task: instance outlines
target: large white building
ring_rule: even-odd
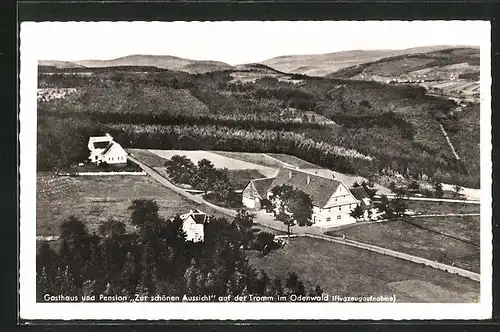
[[[261,200],[269,198],[272,189],[277,186],[285,185],[289,185],[306,193],[311,199],[313,206],[313,212],[311,220],[316,226],[325,227],[342,225],[357,222],[354,218],[350,216],[351,211],[359,204],[363,207],[367,207],[371,204],[368,196],[362,187],[357,189],[352,192],[340,181],[323,177],[296,169],[286,168],[282,168],[274,178],[270,178],[258,179],[250,181],[243,191],[242,196],[242,202],[245,207],[257,210],[261,209]],[[356,196],[352,193],[355,192]]]
[[[127,153],[120,144],[114,141],[111,135],[107,134],[103,136],[89,137],[88,148],[90,151],[89,160],[93,163],[98,165],[104,162],[111,165],[125,165],[127,162]]]

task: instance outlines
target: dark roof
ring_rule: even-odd
[[[362,200],[365,199],[370,199],[369,195],[363,187],[353,187],[355,188],[350,188],[350,191],[355,198],[360,201],[362,206],[364,207],[369,206]]]
[[[270,189],[270,187],[274,179],[275,178],[264,178],[260,179],[255,179],[250,181],[254,184],[254,186],[261,198],[267,198],[266,192]]]
[[[274,179],[269,189],[282,185],[289,185],[306,193],[311,199],[314,206],[322,207],[325,206],[329,199],[337,189],[341,183],[339,181],[322,177],[297,170],[285,168],[282,168]]]
[[[206,214],[202,213],[194,213],[190,215],[194,218],[195,223],[200,224],[204,224],[206,220],[207,216]]]
[[[103,152],[100,154],[104,155],[110,150],[113,145],[113,142],[109,142],[109,143],[105,148]]]
[[[350,188],[350,190],[353,195],[356,199],[361,200],[365,198],[370,198],[368,194],[364,188],[360,186],[361,187],[356,187]]]
[[[110,141],[96,141],[98,142],[94,142],[93,145],[95,149],[103,149],[107,147],[110,143]]]

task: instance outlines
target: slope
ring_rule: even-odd
[[[402,55],[407,55],[427,52],[450,48],[451,46],[428,46],[424,47],[419,47],[402,50],[358,50],[346,51],[324,54],[296,55],[290,55],[277,57],[265,60],[260,63],[284,72],[303,74],[311,76],[325,76],[339,70],[367,62],[375,61],[387,57]]]
[[[85,66],[68,61],[48,60],[41,60],[37,62],[39,66],[52,67],[60,69],[77,68],[85,68]]]
[[[76,64],[87,67],[106,67],[129,66],[147,66],[154,67],[176,71],[183,71],[191,73],[200,73],[232,69],[232,67],[226,63],[215,61],[209,61],[193,60],[177,57],[165,55],[166,56],[152,55],[131,55],[123,57],[109,60],[87,60],[75,61]]]

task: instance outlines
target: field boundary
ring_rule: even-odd
[[[437,269],[450,273],[462,276],[478,282],[480,281],[480,274],[459,268],[434,261],[400,252],[376,246],[353,240],[332,237],[330,236],[323,236],[307,233],[302,234],[294,234],[298,237],[306,237],[333,242],[359,248],[405,260]]]
[[[439,231],[429,228],[423,226],[412,222],[411,221],[404,218],[400,218],[400,220],[408,224],[418,228],[421,229],[446,237],[459,241],[478,247],[480,247],[480,245],[471,240],[452,235]]]
[[[436,217],[458,217],[475,216],[479,216],[482,214],[478,213],[459,213],[457,214],[431,214],[413,215],[409,216],[409,217],[413,218],[417,218]]]
[[[267,154],[268,153],[264,153],[264,156],[268,158],[285,166],[286,167],[295,169],[299,169],[300,168],[296,166],[286,162],[280,160]]]
[[[80,172],[76,173],[76,175],[81,176],[99,176],[118,175],[140,175],[144,176],[148,174],[147,173],[143,171],[139,172],[129,172],[123,171],[125,172]]]
[[[470,204],[480,204],[480,200],[468,200],[448,199],[443,199],[435,198],[423,197],[405,196],[401,198],[404,200],[425,201],[442,202],[459,203]],[[394,198],[398,195],[392,194],[385,195],[389,198]]]

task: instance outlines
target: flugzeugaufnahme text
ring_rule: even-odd
[[[75,296],[55,295],[45,294],[44,299],[47,302],[383,302],[396,303],[396,295],[384,296],[385,295],[376,296],[349,296],[331,295],[324,293],[316,296],[304,295],[294,295],[296,294],[277,296],[243,295],[238,295],[234,296],[230,295],[222,296],[210,295],[192,296],[194,295],[172,296],[158,295],[154,296],[140,295],[131,296],[113,295],[98,294],[100,295]]]

